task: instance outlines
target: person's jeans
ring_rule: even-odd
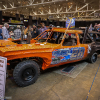
[[[2,35],[1,37],[0,35],[0,40],[3,39]]]

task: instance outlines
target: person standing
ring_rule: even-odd
[[[17,29],[14,30],[14,38],[17,39],[21,38],[21,34],[20,25],[17,25]]]
[[[33,24],[33,30],[31,34],[32,36],[32,38],[36,38],[40,33],[39,29],[36,27],[36,24]]]
[[[2,33],[3,39],[7,39],[10,38],[9,31],[8,33],[9,24],[5,23],[4,26],[3,28],[2,26]]]
[[[2,25],[0,25],[0,40],[3,39],[2,32]]]
[[[40,29],[40,33],[45,32],[43,31],[47,30],[47,28],[43,22],[41,25],[42,27]],[[46,34],[41,38],[47,38],[47,34],[43,33]]]

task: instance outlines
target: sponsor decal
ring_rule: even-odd
[[[52,52],[52,60],[51,64],[57,64],[63,62],[74,60],[81,59],[83,58],[85,49],[84,47],[81,47],[77,48],[69,48],[61,49],[57,49]]]
[[[92,46],[88,45],[88,53],[92,52],[91,51],[91,47]]]

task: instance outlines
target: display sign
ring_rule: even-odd
[[[21,23],[21,21],[13,20],[11,20],[11,23]]]
[[[24,20],[24,22],[28,22],[28,20]]]
[[[66,20],[66,28],[67,28],[69,24],[71,19],[72,19],[71,23],[69,27],[70,28],[75,28],[75,18],[67,17]]]
[[[5,94],[5,88],[6,78],[6,74],[7,62],[7,58],[3,57],[0,57],[0,100],[4,100]]]

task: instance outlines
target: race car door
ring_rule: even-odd
[[[78,45],[78,41],[76,37],[76,34],[71,34],[70,36],[68,33],[63,43],[63,48],[61,52],[61,56],[65,58],[62,59],[60,60],[64,62],[69,61],[76,60],[83,59],[85,50],[85,48]],[[63,52],[64,52],[64,53],[63,54]]]

